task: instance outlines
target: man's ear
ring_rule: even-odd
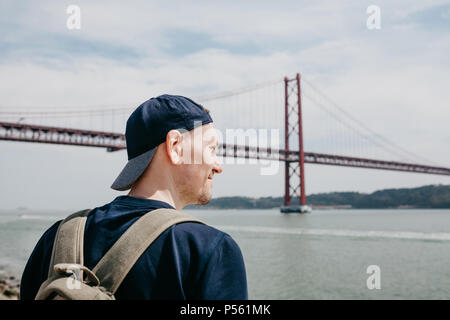
[[[171,163],[175,165],[182,164],[183,162],[183,135],[177,130],[171,130],[167,133],[166,140],[166,151],[169,159]]]

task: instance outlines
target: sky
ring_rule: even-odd
[[[199,96],[232,90],[288,76],[293,78],[297,71],[365,125],[406,149],[441,166],[450,167],[449,91],[450,75],[450,1],[280,1],[107,1],[0,1],[0,109],[83,107],[90,106],[127,105],[131,108],[152,97],[164,93]],[[126,162],[126,151],[110,153],[96,148],[0,141],[0,185],[2,209],[14,209],[20,206],[42,210],[75,210],[102,205],[127,192],[116,192],[109,187]],[[306,164],[306,194],[337,191],[373,192],[378,189],[412,187],[430,184],[450,184],[450,177]],[[284,192],[284,165],[280,164],[277,175],[261,175],[261,165],[224,164],[224,172],[215,178],[213,196],[281,196]],[[80,9],[80,29],[69,29],[67,7],[76,4]],[[375,4],[380,10],[380,29],[369,29],[367,8]]]

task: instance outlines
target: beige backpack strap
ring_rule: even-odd
[[[183,212],[177,210],[165,208],[161,208],[152,211],[144,215],[131,225],[102,258],[95,267],[93,271],[100,280],[102,286],[110,292],[114,294],[128,273],[142,254],[158,236],[171,226],[181,222],[196,222],[206,224],[202,221]]]
[[[87,210],[82,210],[71,215],[64,219],[60,224],[57,231],[53,246],[51,259],[50,262],[48,274],[48,278],[56,276],[56,272],[54,269],[54,265],[62,263],[70,263],[83,265],[83,260],[84,232],[87,217],[91,209],[85,209]]]

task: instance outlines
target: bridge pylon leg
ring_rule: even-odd
[[[303,135],[302,116],[301,78],[298,72],[296,77],[292,79],[284,78],[285,86],[285,149],[288,154],[290,150],[290,146],[298,146],[299,158],[298,162],[285,160],[285,189],[284,204],[280,209],[281,212],[288,213],[303,213],[312,210],[306,204],[305,184],[304,163]],[[290,203],[294,197],[298,197],[299,201],[298,205]]]

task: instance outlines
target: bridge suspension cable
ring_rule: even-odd
[[[355,133],[364,139],[368,140],[379,147],[391,154],[393,154],[403,159],[414,162],[419,159],[427,163],[437,165],[431,160],[407,150],[391,140],[369,128],[368,126],[351,114],[344,108],[340,106],[309,81],[303,77],[302,80],[306,84],[320,96],[328,102],[335,110],[329,107],[315,99],[309,94],[307,90],[303,91],[304,96],[336,120]],[[363,131],[367,132],[368,134],[363,133]],[[339,112],[335,112],[336,108]]]

